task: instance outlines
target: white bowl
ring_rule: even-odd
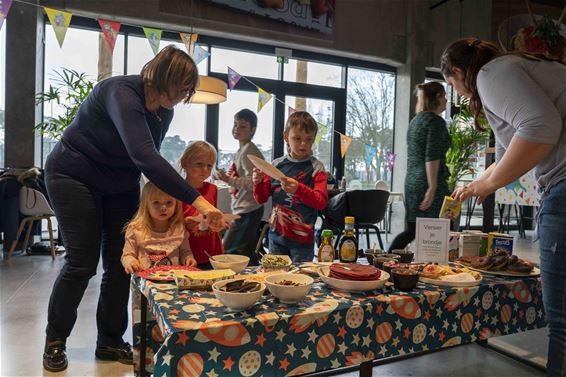
[[[262,266],[264,271],[269,271],[280,270],[285,271],[289,270],[292,264],[292,260],[291,259],[288,255],[266,254],[266,256],[276,256],[281,258],[285,260],[285,265],[274,265],[263,263],[265,256],[260,260],[260,262]]]
[[[209,259],[211,264],[214,269],[232,269],[236,274],[240,272],[246,268],[250,260],[250,257],[234,254],[221,254],[213,256]]]
[[[229,283],[240,279],[231,279],[229,280],[225,280],[219,281],[213,284],[212,287],[213,292],[218,300],[222,302],[225,306],[234,311],[240,311],[248,309],[256,304],[263,294],[267,286],[259,281],[260,289],[256,291],[240,293],[238,292],[226,292],[219,289]]]
[[[283,273],[281,274],[270,275],[265,278],[265,284],[270,292],[283,303],[295,303],[303,299],[309,292],[314,281],[312,277],[301,274],[295,274]],[[291,281],[302,284],[298,286],[282,285],[277,283],[283,280]]]
[[[330,267],[322,267],[320,270],[320,277],[323,282],[331,287],[335,289],[340,290],[351,292],[363,292],[377,289],[382,288],[390,277],[389,273],[381,270],[381,274],[379,280],[361,281],[345,280],[333,278],[329,276],[330,271]]]

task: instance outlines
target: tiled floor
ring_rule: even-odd
[[[64,261],[60,255],[52,262],[49,256],[32,256],[16,255],[10,261],[0,260],[0,376],[129,376],[133,375],[131,366],[95,360],[94,353],[96,334],[96,324],[95,315],[100,279],[100,274],[93,278],[80,306],[78,319],[73,332],[68,341],[69,368],[64,372],[56,374],[43,371],[42,358],[47,305],[52,285]],[[375,367],[373,371],[375,376],[543,376],[543,373],[476,345],[466,345],[447,350]],[[525,333],[498,338],[492,341],[504,346],[530,359],[544,364],[547,346],[546,328]],[[538,262],[538,245],[526,240],[516,240],[516,251],[518,255]],[[348,373],[341,376],[352,377],[358,373]],[[131,331],[127,330],[127,338],[131,339]]]

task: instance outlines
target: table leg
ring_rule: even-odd
[[[145,367],[146,353],[147,331],[147,299],[141,291],[140,311],[141,309],[141,324],[140,337],[139,368],[139,376],[143,377],[147,376]]]
[[[373,369],[372,361],[371,360],[369,361],[365,361],[360,364],[359,375],[361,377],[372,377],[372,373]]]

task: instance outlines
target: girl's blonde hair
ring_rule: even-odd
[[[200,157],[206,156],[210,156],[215,161],[212,163],[216,163],[217,153],[215,147],[211,144],[205,141],[199,140],[190,142],[184,151],[179,161],[180,168],[185,174],[185,178],[187,173],[187,167],[190,161],[194,160]]]
[[[424,111],[433,111],[439,107],[440,103],[439,98],[446,95],[445,89],[441,83],[435,81],[427,83],[416,85],[415,91],[417,98],[417,102],[415,111],[418,113]]]
[[[151,200],[167,195],[154,184],[148,181],[144,186],[142,190],[139,207],[135,215],[130,222],[125,225],[125,230],[133,229],[141,232],[144,238],[149,238],[152,230],[151,224],[152,224],[149,208]],[[175,211],[173,215],[169,220],[169,229],[173,229],[176,231],[182,231],[185,227],[182,207],[181,202],[173,198],[175,202]]]

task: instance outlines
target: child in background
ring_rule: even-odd
[[[180,160],[181,169],[185,172],[185,180],[200,193],[206,200],[216,207],[217,205],[217,186],[211,183],[204,181],[210,177],[212,170],[216,163],[217,154],[215,149],[212,145],[205,141],[194,141],[189,143]],[[223,253],[223,247],[218,233],[221,229],[208,228],[201,220],[200,214],[195,207],[189,204],[183,203],[183,211],[190,236],[189,239],[190,245],[197,263],[197,267],[201,269],[212,269],[207,253],[212,256]]]
[[[328,196],[326,183],[327,179],[323,164],[312,156],[312,148],[317,132],[317,123],[308,112],[298,111],[288,117],[283,135],[287,146],[288,155],[275,160],[271,163],[282,171],[287,177],[281,182],[270,178],[257,169],[254,169],[253,178],[254,187],[253,191],[254,197],[259,203],[264,203],[271,195],[273,200],[273,210],[270,221],[269,246],[271,254],[282,254],[289,255],[294,262],[301,262],[312,261],[314,254],[314,225],[316,221],[318,210],[324,209],[328,202]]]
[[[133,219],[126,225],[125,234],[125,242],[121,262],[125,270],[129,274],[158,265],[179,265],[194,266],[196,262],[192,255],[185,226],[182,210],[181,203],[163,192],[152,183],[148,182],[144,185],[141,196],[141,201],[137,212]]]
[[[241,217],[235,220],[224,236],[223,241],[225,252],[243,255],[250,257],[250,265],[257,265],[258,262],[254,252],[257,243],[259,226],[263,213],[263,206],[255,201],[253,194],[253,188],[252,175],[254,166],[246,156],[250,154],[264,159],[263,155],[252,141],[257,125],[257,115],[249,109],[242,109],[234,115],[234,123],[232,131],[233,138],[239,141],[239,148],[236,153],[234,161],[227,173],[220,169],[216,174],[217,178],[230,185],[232,213],[236,214]]]

